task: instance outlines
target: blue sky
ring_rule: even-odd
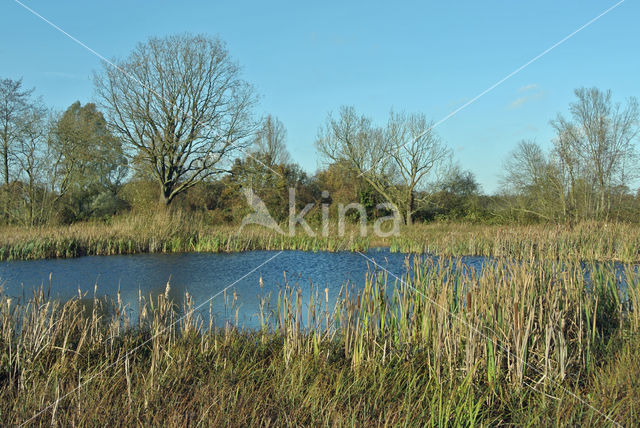
[[[549,1],[527,2],[506,1],[426,2],[327,1],[314,3],[273,1],[157,2],[61,2],[24,0],[25,4],[107,58],[126,56],[138,42],[153,36],[184,32],[207,33],[225,40],[232,56],[242,65],[244,78],[254,85],[261,97],[256,113],[276,115],[288,128],[288,146],[295,160],[312,173],[320,164],[313,143],[328,112],[348,104],[382,124],[391,109],[423,113],[436,122],[613,5],[616,1]],[[559,112],[565,113],[577,86],[593,86],[612,90],[615,100],[640,95],[640,24],[640,7],[637,1],[627,1],[436,128],[463,168],[473,171],[486,192],[495,192],[504,160],[520,139],[534,139],[546,147],[553,136],[549,121]],[[63,109],[75,101],[88,102],[94,100],[91,72],[101,66],[98,58],[11,0],[4,0],[0,6],[0,77],[23,78],[26,87],[34,87],[48,105]]]

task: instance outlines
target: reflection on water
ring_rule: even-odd
[[[244,278],[239,279],[278,253],[271,251],[254,251],[241,253],[214,253],[152,254],[117,256],[94,256],[70,259],[1,262],[0,267],[0,282],[6,294],[16,298],[30,297],[34,289],[49,289],[49,274],[52,278],[50,293],[52,298],[63,300],[78,296],[79,291],[88,300],[92,299],[97,283],[97,297],[107,296],[115,302],[119,289],[121,302],[126,305],[131,319],[136,321],[139,298],[139,293],[147,300],[165,292],[167,282],[170,283],[169,297],[178,308],[183,308],[186,291],[192,296],[194,306],[203,305],[199,311],[204,319],[209,319],[209,298],[234,283],[228,292],[211,301],[212,314],[218,326],[225,320],[234,318],[235,312],[229,309],[235,293],[239,325],[247,327],[257,327],[261,296],[276,296],[285,283],[285,276],[290,287],[300,286],[305,300],[310,290],[310,283],[321,289],[328,288],[331,301],[335,300],[343,283],[355,288],[363,286],[367,272],[371,272],[376,268],[360,254],[351,252],[319,252],[285,251]],[[364,254],[395,275],[400,276],[416,261],[429,255],[416,256],[390,252],[386,249],[374,249]],[[490,260],[482,257],[461,258],[462,267],[479,270]],[[260,290],[260,276],[263,280],[264,288]]]
[[[319,252],[285,251],[271,261],[239,281],[237,281],[249,272],[278,253],[267,251],[252,252],[224,254],[217,253],[149,254],[118,256],[93,256],[74,259],[65,259],[30,261],[16,261],[0,263],[0,282],[3,286],[5,294],[21,298],[30,296],[33,290],[42,287],[47,291],[51,274],[51,297],[63,300],[78,296],[78,290],[88,298],[92,298],[97,283],[97,296],[107,296],[115,300],[118,290],[122,301],[127,307],[133,320],[137,318],[139,292],[147,299],[165,292],[167,281],[170,285],[169,296],[180,309],[184,306],[185,291],[192,295],[195,307],[205,302],[200,311],[205,319],[209,317],[209,298],[236,281],[226,294],[228,304],[232,302],[234,291],[237,299],[239,325],[254,327],[258,324],[258,317],[260,297],[269,293],[275,297],[287,278],[289,285],[301,287],[304,293],[308,292],[310,282],[323,289],[328,288],[330,297],[335,298],[343,284],[348,283],[354,287],[362,286],[367,272],[374,269],[370,262],[358,253],[346,252],[331,253]],[[412,264],[414,256],[390,252],[386,249],[375,249],[364,254],[398,276],[406,270],[405,263]],[[218,324],[232,315],[224,303],[226,296],[222,295],[212,301],[212,310]],[[462,262],[477,268],[482,266],[484,258],[466,258]],[[263,278],[264,289],[260,291],[259,278]]]

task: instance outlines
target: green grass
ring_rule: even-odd
[[[614,269],[602,264],[587,291],[580,265],[573,261],[525,260],[518,263],[496,262],[475,273],[451,268],[451,259],[436,269],[430,260],[414,271],[406,273],[402,282],[383,274],[369,276],[363,290],[342,289],[333,306],[325,289],[316,289],[304,303],[298,289],[286,285],[279,294],[262,300],[262,328],[249,332],[231,324],[215,326],[189,309],[194,307],[189,295],[183,308],[173,306],[168,292],[155,298],[140,296],[140,319],[129,320],[119,300],[75,299],[64,303],[48,300],[41,291],[27,301],[11,301],[5,296],[0,297],[0,419],[9,424],[97,425],[354,426],[481,426],[507,424],[522,426],[635,424],[640,405],[639,361],[636,356],[640,348],[640,313],[635,310],[640,297],[640,278],[631,268],[624,273],[628,286],[627,295],[617,288]],[[236,301],[229,297],[231,312]],[[191,314],[181,320],[178,313]]]

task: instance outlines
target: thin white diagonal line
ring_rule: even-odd
[[[370,262],[398,280],[403,285],[425,299],[430,303],[449,314],[454,318],[467,326],[485,339],[491,341],[491,338],[480,329],[454,313],[450,310],[428,296],[409,283],[402,279],[361,252],[357,251],[360,255]],[[622,425],[568,389],[552,378],[547,378],[552,382],[562,389],[563,391],[587,406],[610,422],[618,426],[622,427]],[[509,355],[511,355],[526,367],[532,369],[537,373],[544,376],[543,372],[528,363],[517,355],[513,353],[498,340],[497,345]],[[530,385],[523,379],[523,383],[535,391],[543,394],[543,392],[536,389],[535,386]],[[485,329],[499,337],[498,333],[488,326],[484,326]]]
[[[433,124],[431,128],[432,129],[438,126],[488,93],[533,63],[583,30],[622,4],[626,0],[622,0],[589,21],[573,32],[551,46],[495,83],[438,121]],[[415,138],[420,138],[424,133]]]
[[[66,31],[33,9],[18,0],[13,0],[18,4],[29,12],[49,25],[73,41],[90,52],[109,65],[133,80],[141,86],[150,91],[157,97],[163,100],[169,104],[173,104],[172,102],[164,97],[152,88],[146,85],[136,77],[132,75],[119,66]],[[277,175],[282,178],[283,176],[278,172],[258,159],[250,153],[246,152],[243,148],[238,147],[239,150],[259,163]],[[186,113],[185,117],[193,119],[192,115],[179,108],[182,113]],[[200,121],[195,121],[200,125],[208,126],[209,125]]]
[[[141,344],[126,352],[123,357],[118,358],[112,363],[108,365],[81,383],[72,390],[55,400],[55,402],[40,410],[27,420],[18,425],[20,427],[24,426],[52,407],[72,394],[76,391],[89,383],[110,368],[115,366],[125,358],[127,358],[170,328],[174,326],[188,316],[189,316],[235,285],[239,282],[270,262],[283,253],[283,251],[280,251],[254,268],[238,279],[228,285],[220,291],[192,309],[188,311],[175,321],[162,329]]]
[[[591,25],[610,12],[621,5],[626,0],[622,0],[607,9],[589,21],[537,55],[478,94],[470,100],[460,106],[436,122],[417,136],[409,140],[412,142],[416,141],[437,127],[487,94],[544,56],[557,47],[561,45],[574,36]],[[361,176],[369,172],[373,166],[358,174]],[[397,150],[404,148],[410,142],[404,142]]]

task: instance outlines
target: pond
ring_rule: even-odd
[[[203,305],[199,310],[206,320],[209,316],[209,300],[227,287],[226,297],[237,296],[238,322],[240,326],[252,328],[259,326],[258,318],[260,297],[269,293],[274,297],[284,285],[286,276],[289,286],[300,286],[306,301],[310,288],[310,282],[321,289],[328,287],[331,301],[336,298],[342,285],[348,282],[354,288],[362,287],[367,273],[375,270],[372,260],[392,273],[399,276],[406,270],[405,263],[413,264],[415,257],[378,248],[362,254],[351,252],[255,251],[240,253],[208,253],[148,254],[117,256],[93,256],[69,259],[0,262],[0,282],[6,295],[23,300],[30,297],[35,289],[42,287],[55,299],[65,300],[78,296],[78,290],[89,298],[93,297],[94,287],[97,283],[97,295],[115,298],[118,290],[133,319],[137,319],[138,293],[148,298],[165,292],[166,284],[170,282],[170,297],[182,309],[186,291],[191,295],[195,306]],[[221,294],[211,301],[217,326],[223,321],[234,317]],[[467,257],[460,260],[463,264],[479,269],[486,263],[486,259],[479,257]],[[259,284],[262,276],[264,287],[262,291]],[[49,275],[52,279],[49,292]]]
[[[437,264],[437,257],[428,255],[411,255],[390,252],[387,248],[376,248],[362,254],[355,252],[256,251],[236,253],[205,253],[149,254],[114,256],[92,256],[70,259],[0,262],[0,286],[4,295],[23,301],[41,288],[53,299],[67,300],[78,296],[79,291],[87,299],[92,299],[97,285],[97,297],[108,297],[115,301],[118,292],[131,320],[137,320],[138,300],[139,292],[148,300],[164,293],[168,282],[170,286],[169,296],[179,309],[183,308],[186,292],[192,297],[194,306],[205,321],[209,320],[210,301],[215,324],[221,327],[226,320],[237,322],[240,327],[254,328],[259,326],[260,300],[270,294],[273,308],[278,292],[285,286],[285,277],[288,285],[302,290],[303,302],[308,302],[311,284],[320,289],[328,288],[331,308],[344,284],[355,290],[363,286],[367,274],[384,269],[389,273],[389,283],[394,284],[393,275],[402,276],[406,271],[407,263],[411,267],[422,259],[431,257]],[[461,257],[458,264],[479,271],[494,259],[481,257]],[[606,270],[615,269],[618,288],[627,292],[623,277],[624,265],[620,263],[604,263],[598,265]],[[591,281],[593,265],[583,264],[586,287]],[[237,297],[232,311],[233,295]],[[264,285],[260,289],[260,277]]]

